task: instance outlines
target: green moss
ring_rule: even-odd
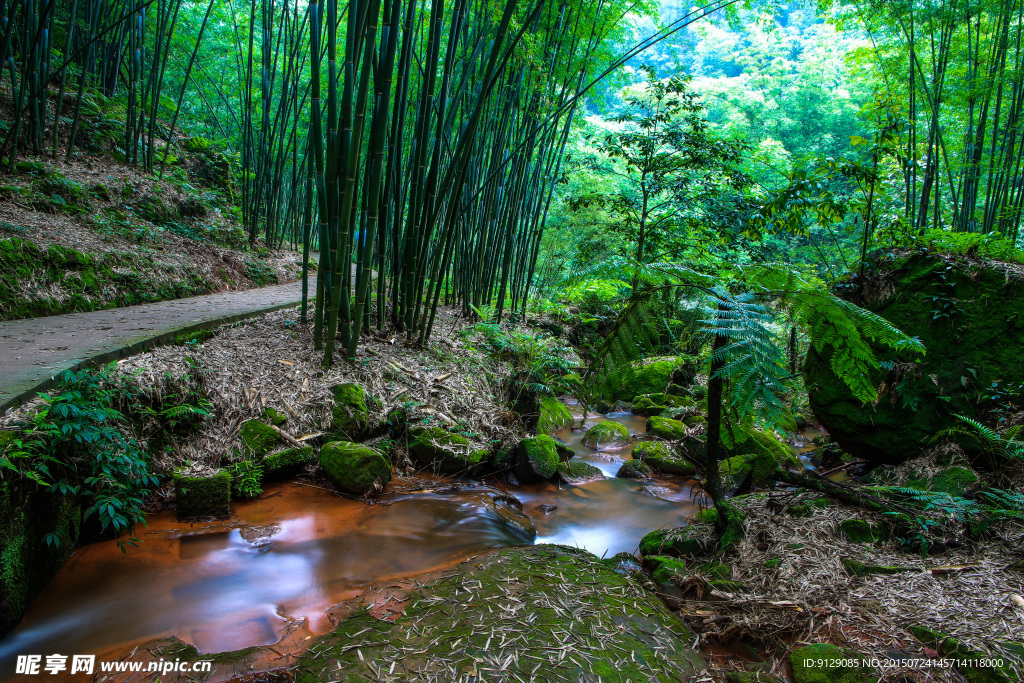
[[[664,442],[648,441],[641,441],[634,448],[632,454],[634,459],[640,460],[650,466],[653,471],[663,474],[690,477],[696,474],[696,467],[688,460],[678,455],[671,445]]]
[[[561,461],[564,462],[568,461],[575,457],[575,452],[572,448],[561,442],[556,440],[555,445],[556,450]]]
[[[850,574],[856,576],[863,576],[875,574],[895,574],[917,570],[914,568],[876,565],[865,564],[851,558],[841,558],[841,563],[844,569]]]
[[[966,662],[992,661],[992,656],[971,648],[954,638],[935,630],[920,626],[913,625],[906,628],[912,635],[927,646],[936,650],[942,658],[962,660]],[[1011,668],[1009,660],[1003,659],[1003,667],[956,666],[957,671],[970,683],[1006,683],[1019,680]]]
[[[31,602],[38,596],[66,561],[74,549],[80,534],[81,510],[77,497],[54,494],[26,482],[0,481],[0,635],[5,634],[18,623]],[[53,539],[56,543],[48,543],[47,538]]]
[[[719,517],[718,509],[711,507],[697,512],[693,517],[694,521],[700,523],[713,524],[717,524]]]
[[[913,371],[901,373],[899,382],[888,381],[884,392],[870,410],[866,410],[832,371],[830,355],[809,351],[803,371],[811,408],[837,444],[854,456],[876,462],[899,463],[918,454],[941,430],[963,426],[955,415],[975,416],[979,408],[978,399],[995,382],[1019,382],[1024,376],[1024,316],[1019,305],[1024,298],[1024,278],[1007,276],[1004,269],[972,259],[960,261],[925,252],[906,256],[882,254],[876,265],[879,279],[884,278],[889,295],[867,303],[868,308],[905,333],[920,338],[928,352],[921,360],[876,347],[879,362],[916,361]],[[864,380],[875,387],[890,379],[882,367]],[[853,297],[859,288],[852,284],[840,290],[840,295]]]
[[[666,555],[674,557],[680,557],[701,554],[704,550],[703,544],[693,536],[699,530],[692,526],[666,530],[662,529],[653,531],[645,535],[641,540],[639,546],[640,555],[644,557],[651,555]]]
[[[712,588],[725,593],[731,593],[744,592],[748,590],[746,586],[738,582],[726,579],[713,579],[708,581],[708,585]]]
[[[797,648],[790,655],[794,683],[868,683],[878,679],[873,670],[863,658],[855,652],[841,649],[831,644],[818,643]],[[843,666],[843,664],[852,660],[861,660],[861,666]]]
[[[657,556],[644,556],[644,563],[652,570],[652,577],[655,582],[659,584],[669,583],[673,576],[687,576],[687,570],[685,561],[681,559],[667,556]]]
[[[857,519],[848,519],[840,523],[840,530],[841,534],[851,541],[857,543],[873,543],[880,540],[887,540],[889,536],[888,530],[883,527],[878,527],[863,520]]]
[[[191,344],[201,344],[216,335],[216,329],[204,329],[192,332],[184,333],[175,336],[173,344],[180,346],[185,346]]]
[[[647,434],[671,440],[683,440],[686,436],[686,425],[682,422],[668,418],[656,417],[651,417],[648,421],[646,427]]]
[[[358,440],[364,436],[369,422],[369,412],[367,406],[368,397],[361,385],[354,383],[344,383],[332,386],[334,401],[330,431],[351,440]]]
[[[781,558],[776,558],[770,559],[762,563],[763,568],[772,569],[777,568],[782,565],[783,561]]]
[[[179,470],[173,474],[176,513],[179,520],[184,520],[210,517],[223,518],[230,515],[231,485],[231,475],[224,469],[209,477],[188,475]]]
[[[264,481],[269,481],[286,478],[302,471],[307,465],[317,460],[316,452],[313,447],[305,447],[301,448],[292,448],[266,455],[262,461]]]
[[[610,420],[604,420],[592,426],[585,434],[582,443],[589,448],[597,449],[605,447],[619,448],[631,443],[631,437],[628,430],[625,426]]]
[[[947,468],[932,477],[913,479],[904,484],[909,488],[916,488],[938,493],[944,493],[954,496],[962,497],[967,489],[980,481],[978,475],[971,470],[964,467],[956,466]]]
[[[461,435],[451,433],[440,427],[428,426],[421,426],[410,429],[409,454],[419,466],[432,469],[438,472],[458,476],[468,476],[478,471],[487,464],[489,457],[488,451],[477,446]]]
[[[598,468],[587,463],[576,461],[563,462],[558,465],[557,472],[564,483],[569,483],[598,478],[604,478],[602,471]]]
[[[365,495],[369,493],[381,491],[391,479],[391,463],[376,450],[368,446],[342,441],[334,441],[326,444],[320,449],[318,460],[325,474],[339,490],[355,495]]]
[[[272,450],[277,443],[280,435],[277,431],[259,420],[252,419],[244,422],[239,432],[239,437],[246,451],[255,456],[262,456]]]
[[[616,474],[616,478],[643,479],[650,477],[653,473],[652,468],[641,460],[626,460],[620,467]]]
[[[269,407],[264,410],[262,417],[268,422],[276,426],[281,426],[287,422],[287,415],[279,411],[272,407]]]
[[[521,483],[535,482],[545,480],[554,476],[561,461],[556,446],[556,441],[549,435],[543,434],[536,437],[526,438],[521,441],[516,450],[514,473]]]
[[[545,397],[541,399],[540,410],[540,415],[538,421],[538,430],[542,433],[550,434],[571,427],[574,422],[572,415],[568,407],[556,398],[552,397]]]
[[[357,683],[379,679],[375,671],[388,670],[395,681],[438,677],[435,659],[413,656],[395,659],[386,646],[405,652],[441,652],[458,674],[442,678],[493,678],[486,662],[495,659],[501,661],[499,678],[547,681],[548,674],[536,669],[548,652],[564,651],[565,643],[573,644],[568,656],[548,666],[567,681],[600,680],[610,683],[639,682],[666,683],[689,679],[706,666],[701,656],[687,647],[694,635],[659,600],[588,553],[561,546],[541,545],[500,550],[461,564],[440,579],[424,583],[411,593],[406,610],[397,614],[394,623],[383,622],[363,611],[340,621],[332,633],[318,637],[295,665],[296,683],[341,680]],[[517,596],[520,618],[510,622],[495,605],[506,604],[510,592]],[[581,616],[571,619],[559,604],[567,606]],[[515,638],[499,638],[513,628]]]

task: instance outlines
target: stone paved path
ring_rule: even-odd
[[[179,334],[210,328],[299,304],[301,300],[301,281],[286,284],[99,311],[0,322],[0,414],[10,407],[53,385],[53,378],[68,370],[74,370],[89,364],[105,362],[133,354],[171,340]],[[310,277],[309,292],[315,292],[315,276]]]

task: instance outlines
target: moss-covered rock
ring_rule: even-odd
[[[694,415],[690,415],[683,417],[682,422],[688,427],[694,427],[700,425],[707,425],[707,419],[703,415],[695,414]]]
[[[561,461],[556,446],[557,442],[549,435],[543,434],[538,436],[523,439],[517,447],[513,471],[518,480],[522,483],[534,482],[547,480],[554,476]]]
[[[584,481],[596,479],[604,479],[604,474],[600,469],[590,464],[579,461],[560,462],[557,469],[558,477],[565,483],[578,483]]]
[[[572,448],[561,442],[556,440],[555,445],[560,461],[565,462],[570,460],[575,457],[576,453]]]
[[[81,521],[81,510],[79,502],[75,496],[55,494],[23,482],[0,481],[0,636],[5,635],[19,622],[29,605],[42,591],[68,559],[79,540]],[[47,543],[48,537],[58,539],[58,543]]]
[[[318,459],[323,471],[335,486],[341,491],[355,495],[365,495],[383,490],[391,478],[391,463],[375,449],[365,445],[342,441],[333,441],[324,445],[319,452]]]
[[[487,463],[489,454],[487,450],[473,443],[463,436],[449,432],[443,428],[431,426],[418,426],[409,430],[409,454],[419,466],[442,473],[457,476],[468,476],[477,472]]]
[[[330,431],[351,440],[358,440],[364,436],[369,422],[369,411],[367,405],[368,398],[365,391],[360,384],[353,383],[342,383],[332,387],[334,402],[332,409],[332,421],[330,427]]]
[[[733,453],[737,454],[742,453],[760,455],[764,455],[771,458],[781,466],[799,470],[804,467],[791,447],[776,437],[773,433],[754,430],[748,430],[741,433],[732,449]]]
[[[968,488],[980,481],[978,475],[971,470],[964,467],[955,466],[944,469],[937,474],[930,477],[915,478],[906,482],[904,486],[939,493],[944,493],[954,496],[962,497]]]
[[[291,448],[267,455],[262,462],[264,482],[282,479],[298,474],[310,463],[316,462],[317,458],[316,450],[312,447],[304,447],[300,448]]]
[[[886,387],[876,404],[864,407],[832,372],[830,355],[810,350],[803,368],[810,404],[815,416],[839,445],[854,456],[876,462],[898,463],[917,455],[941,430],[962,425],[955,415],[976,416],[979,396],[996,381],[1010,387],[1024,380],[1024,317],[1019,304],[1024,298],[1024,278],[1008,275],[1005,269],[973,260],[960,262],[927,252],[907,255],[884,254],[867,270],[876,272],[868,286],[875,295],[866,302],[867,307],[905,333],[919,338],[927,348],[927,355],[922,359],[876,348],[876,355],[887,368],[902,360],[891,372],[881,367],[866,380],[872,385]],[[852,282],[837,292],[846,299],[856,299],[861,287]]]
[[[230,516],[231,486],[231,475],[225,470],[221,470],[210,476],[200,476],[190,475],[180,470],[174,473],[173,478],[175,494],[175,508],[178,520],[185,520],[207,518],[224,518]]]
[[[854,651],[841,649],[831,644],[817,643],[796,648],[790,655],[790,662],[793,672],[794,683],[873,683],[878,677],[867,661]],[[859,660],[860,665],[854,665]]]
[[[635,446],[632,453],[634,459],[641,461],[650,467],[653,471],[662,474],[690,477],[696,474],[696,468],[691,462],[680,456],[668,443],[655,441],[642,441]]]
[[[652,417],[647,421],[646,430],[647,434],[671,440],[683,440],[686,436],[686,425],[680,421],[667,418],[657,417]]]
[[[574,422],[572,415],[568,407],[555,397],[543,397],[540,402],[540,411],[538,421],[538,430],[540,433],[551,434],[562,430],[571,427]]]
[[[651,476],[653,472],[650,466],[640,460],[633,459],[625,461],[620,467],[616,474],[616,478],[645,479]]]
[[[698,537],[702,530],[696,526],[689,526],[671,529],[659,529],[646,534],[641,540],[639,546],[640,555],[644,557],[658,555],[665,555],[675,557],[682,557],[702,554],[706,548],[703,543]]]
[[[631,443],[631,437],[627,428],[620,424],[610,420],[604,420],[589,428],[582,441],[585,446],[595,449],[617,449],[622,448]]]
[[[723,489],[727,492],[738,492],[750,485],[758,487],[764,487],[770,485],[775,479],[774,475],[778,468],[777,462],[768,454],[761,452],[759,453],[733,456],[719,463],[719,474],[721,478]]]
[[[666,392],[653,394],[636,397],[631,410],[635,414],[653,416],[661,415],[668,410],[686,408],[693,406],[694,402],[692,398],[674,395]]]
[[[687,648],[694,635],[658,599],[587,552],[561,546],[541,545],[503,549],[461,564],[437,580],[423,582],[407,600],[408,607],[391,621],[381,621],[365,610],[356,610],[326,635],[317,638],[295,666],[296,683],[312,683],[329,679],[358,682],[378,680],[377,671],[387,670],[395,680],[417,680],[438,675],[436,659],[424,657],[392,657],[390,648],[406,652],[429,651],[442,653],[454,672],[440,676],[446,680],[464,678],[548,679],[537,665],[549,667],[567,681],[600,680],[610,683],[638,682],[674,683],[691,678],[706,665],[699,654]],[[493,605],[508,604],[510,592],[515,596],[518,617],[511,621]],[[573,643],[568,656],[558,659],[566,644]],[[499,638],[514,628],[516,637]],[[566,618],[567,610],[580,616]]]
[[[264,455],[274,448],[280,436],[276,430],[259,420],[253,419],[245,422],[239,432],[239,437],[246,452],[258,457]]]

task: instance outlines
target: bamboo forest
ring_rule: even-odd
[[[1024,674],[1024,0],[535,0],[0,0],[0,682],[240,683],[443,682],[474,683],[1016,683]]]

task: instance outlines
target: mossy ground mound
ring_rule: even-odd
[[[961,425],[955,415],[976,416],[978,397],[996,382],[1003,386],[1015,386],[1024,381],[1024,323],[1020,303],[1024,298],[1024,278],[1009,276],[1005,269],[972,261],[957,261],[921,252],[874,264],[877,273],[869,279],[866,306],[908,335],[918,337],[928,349],[925,358],[901,357],[897,352],[875,352],[890,370],[879,369],[870,376],[870,383],[886,387],[875,406],[861,405],[832,371],[829,358],[810,350],[803,371],[812,411],[834,440],[851,455],[877,462],[898,463],[916,456],[940,430]],[[839,295],[859,301],[860,285],[855,281],[839,289]]]
[[[454,680],[542,680],[546,680],[623,682],[628,681],[687,681],[705,666],[701,656],[688,648],[694,637],[656,598],[585,551],[559,546],[542,545],[503,549],[465,563],[411,595],[406,609],[390,624],[361,611],[340,623],[333,632],[320,638],[298,662],[295,680],[301,683],[328,680],[364,681],[380,680],[382,673],[401,681]]]

